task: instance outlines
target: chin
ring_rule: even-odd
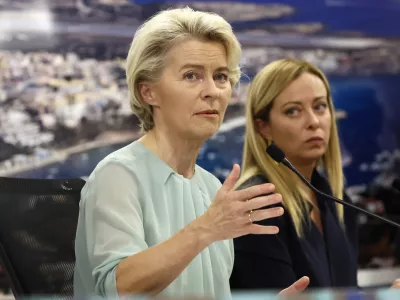
[[[200,133],[199,132],[199,136],[200,136],[206,140],[210,138],[214,135],[216,134],[217,130],[207,130],[209,131],[204,131]]]
[[[323,157],[326,152],[326,149],[324,148],[322,149],[316,149],[310,150],[303,154],[304,159],[310,160],[317,161]]]
[[[193,130],[189,130],[191,131],[187,134],[193,139],[204,140],[204,141],[208,139],[213,136],[217,132],[218,128],[214,128],[208,127],[210,128],[197,128]]]

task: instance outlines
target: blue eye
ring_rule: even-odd
[[[197,75],[195,72],[189,72],[185,74],[184,74],[183,78],[188,80],[191,81],[199,79],[198,73]]]
[[[216,76],[216,80],[224,82],[228,81],[228,75],[224,74],[225,73],[221,73],[217,75]]]

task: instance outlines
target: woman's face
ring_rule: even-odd
[[[142,96],[146,102],[153,106],[153,114],[156,126],[179,135],[186,139],[207,139],[217,131],[223,120],[226,109],[232,93],[232,89],[229,76],[226,51],[222,43],[189,39],[178,43],[171,48],[166,57],[166,65],[160,80],[156,83],[141,85]]]
[[[288,159],[295,164],[305,164],[314,163],[325,154],[330,137],[331,125],[331,113],[329,109],[327,91],[322,80],[313,74],[308,73],[304,73],[287,87],[274,101],[270,112],[269,121],[264,121],[258,120],[257,123],[260,134],[266,139],[274,141],[276,145],[284,151]]]

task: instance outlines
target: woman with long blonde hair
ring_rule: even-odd
[[[286,167],[275,162],[266,154],[266,149],[272,142],[282,149],[291,163],[315,186],[324,192],[349,202],[343,191],[343,178],[339,140],[329,84],[324,74],[316,67],[304,61],[291,59],[282,59],[267,65],[255,77],[249,89],[246,107],[246,133],[242,165],[242,174],[236,188],[241,189],[258,184],[269,182],[275,185],[277,193],[282,194],[282,204],[286,213],[281,217],[258,222],[264,225],[273,225],[279,227],[280,231],[277,235],[263,236],[250,235],[236,238],[234,242],[235,248],[235,262],[231,283],[232,289],[258,289],[279,288],[306,274],[310,279],[310,287],[357,287],[356,216],[341,205],[317,195],[303,183]]]

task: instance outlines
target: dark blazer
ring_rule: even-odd
[[[302,276],[310,276],[310,288],[335,287],[357,287],[357,252],[356,213],[344,206],[345,229],[342,229],[338,219],[335,202],[317,195],[317,199],[324,231],[324,235],[321,234],[316,225],[312,221],[304,223],[304,237],[298,238],[292,219],[287,211],[281,217],[265,220],[257,223],[263,225],[277,225],[281,231],[275,235],[247,235],[234,239],[235,259],[230,282],[232,290],[255,289],[280,289],[288,287]],[[311,181],[314,186],[325,193],[332,195],[331,189],[327,180],[315,171]],[[255,176],[243,184],[240,189],[269,181],[263,176]],[[346,195],[343,200],[350,201]]]

